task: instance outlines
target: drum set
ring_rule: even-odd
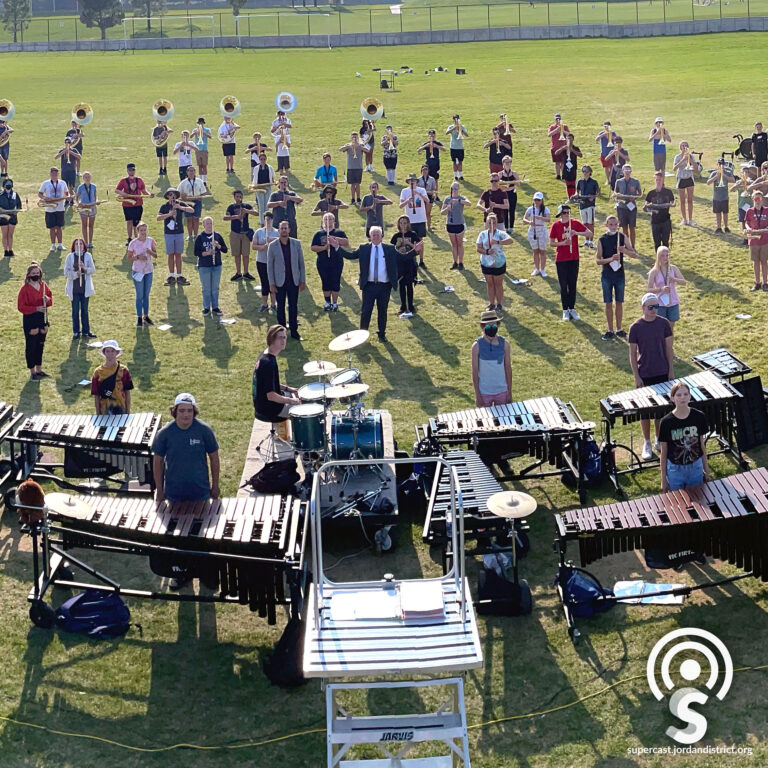
[[[352,365],[352,350],[366,342],[370,336],[368,330],[353,330],[334,338],[329,345],[330,351],[347,352],[347,367],[342,369],[331,362],[320,360],[310,361],[303,366],[305,377],[315,379],[298,389],[298,397],[302,402],[289,410],[294,449],[300,454],[306,468],[316,469],[329,460],[370,459],[383,458],[384,452],[381,415],[366,411],[363,399],[370,387],[362,381],[360,369]],[[332,412],[334,402],[343,407]]]

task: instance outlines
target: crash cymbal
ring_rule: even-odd
[[[350,383],[330,387],[325,390],[325,397],[328,399],[342,399],[364,395],[369,389],[369,385],[362,383]]]
[[[341,371],[334,363],[320,360],[315,360],[304,364],[303,370],[306,377],[315,376],[333,375]]]
[[[370,335],[368,330],[357,329],[343,334],[333,339],[329,344],[329,350],[334,351],[346,351],[359,346],[367,341]]]
[[[535,499],[527,493],[516,491],[503,491],[495,494],[488,498],[486,503],[489,512],[499,517],[510,519],[518,519],[527,517],[533,513],[537,507],[537,503]]]
[[[45,504],[49,511],[67,517],[79,519],[87,519],[92,513],[92,509],[89,504],[76,497],[66,493],[54,492],[45,495]]]

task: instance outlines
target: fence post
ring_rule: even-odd
[[[547,26],[549,27],[551,26],[550,19],[550,4],[549,0],[547,0]]]
[[[718,0],[719,12],[719,17],[721,21],[722,19],[722,0]]]
[[[247,18],[247,34],[249,38],[251,36],[250,29],[250,15],[249,15],[245,18]]]
[[[663,14],[663,19],[665,25],[666,23],[666,2],[663,0],[662,4]]]
[[[222,15],[220,12],[219,17],[219,23],[220,33],[220,37],[223,37],[222,20]]]
[[[456,11],[456,28],[457,32],[460,28],[459,13],[459,5],[455,5]]]
[[[309,14],[307,14],[307,21],[308,27],[307,31],[308,37],[311,37],[311,30],[310,21],[311,15]]]
[[[50,43],[50,19],[46,19],[47,31],[47,41],[49,45]]]
[[[372,34],[372,9],[369,9],[369,33]]]
[[[430,32],[432,32],[432,6],[429,6],[429,24]]]
[[[608,0],[606,0],[606,24],[610,24],[609,17],[609,4]],[[662,0],[662,2],[666,2],[666,0]]]
[[[77,25],[77,18],[76,20],[75,18],[74,23],[75,41],[77,45],[78,40]]]
[[[638,0],[635,0],[636,18],[636,24],[639,24],[639,17]]]
[[[161,15],[160,20],[160,34],[161,50],[164,50],[163,26],[163,18]]]
[[[400,31],[402,35],[403,29],[403,17],[402,10],[401,8],[401,13],[399,14],[400,24]]]
[[[521,27],[521,5],[518,1],[517,8],[518,6],[518,27]]]
[[[489,40],[491,35],[490,29],[491,25],[490,24],[490,5],[486,5],[487,11],[487,25],[489,32]]]
[[[691,0],[691,5],[692,21],[695,21],[695,13],[694,0]]]
[[[576,7],[577,23],[577,27],[580,23],[579,6],[579,4],[578,0],[576,0]]]
[[[338,11],[337,10],[338,21],[338,25],[339,35],[343,34],[342,33],[342,14]]]
[[[281,34],[280,31],[280,13],[277,13],[277,35],[279,38]]]

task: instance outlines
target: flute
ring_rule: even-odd
[[[330,251],[331,249],[330,240],[330,229],[326,221],[323,225],[325,230],[326,236],[326,248],[327,256],[329,259],[331,255]]]
[[[75,252],[78,259],[78,264],[79,280],[81,288],[85,287],[84,286],[84,263],[83,254],[80,242],[78,242],[76,246]]]
[[[48,314],[47,299],[46,295],[47,285],[44,278],[44,275],[41,267],[41,277],[42,297],[43,303],[44,325],[47,326],[49,325],[48,318]]]

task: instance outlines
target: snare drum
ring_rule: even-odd
[[[349,368],[342,371],[331,378],[330,381],[331,386],[335,386],[361,382],[361,377],[359,369],[355,368]],[[340,398],[338,403],[347,404],[354,402],[359,399],[356,395],[355,397]]]
[[[298,390],[298,397],[303,402],[311,402],[322,401],[324,398],[324,390],[330,386],[324,382],[316,381],[302,386]]]
[[[292,429],[294,447],[301,452],[315,451],[322,451],[325,446],[325,409],[320,403],[304,403],[290,407],[289,413]]]
[[[357,448],[361,457],[368,458],[384,458],[382,423],[380,414],[367,414],[357,424]],[[354,421],[344,416],[333,416],[331,427],[331,447],[333,458],[337,460],[349,459],[355,447]]]

